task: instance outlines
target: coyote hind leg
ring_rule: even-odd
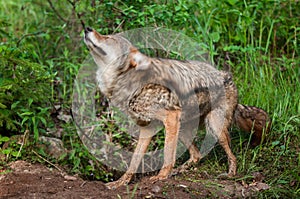
[[[220,144],[223,148],[226,154],[227,154],[229,166],[228,175],[228,177],[231,177],[236,175],[236,171],[237,165],[236,158],[232,152],[230,148],[230,140],[229,133],[227,129],[228,128],[224,128],[219,138],[219,142]]]
[[[179,137],[180,141],[184,144],[187,149],[188,149],[190,157],[181,167],[187,168],[190,164],[198,162],[202,158],[202,154],[201,156],[200,152],[194,142],[197,132],[196,133],[197,129],[193,129],[194,127],[192,124],[191,126],[189,122],[186,124],[182,124],[182,126],[184,130],[184,132],[180,132]],[[199,121],[197,119],[195,122],[199,123]]]
[[[195,137],[197,136],[197,132],[199,124],[199,119],[194,117],[195,118],[188,118],[186,122],[181,122],[181,129],[183,129],[184,130],[179,133],[179,139],[184,145],[188,151],[189,153],[189,159],[175,169],[173,170],[173,174],[184,172],[186,170],[194,164],[198,162],[199,162],[202,157],[202,155],[199,150],[194,141]]]
[[[228,130],[229,125],[230,127],[230,117],[226,116],[227,115],[222,112],[222,109],[217,109],[213,110],[206,116],[205,121],[206,129],[207,133],[210,133],[217,137],[219,144],[221,145],[225,152],[227,156],[229,165],[228,173],[228,177],[232,177],[232,176],[236,175],[236,169],[237,165],[235,156],[232,152],[230,146],[230,136]]]

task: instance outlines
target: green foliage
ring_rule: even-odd
[[[79,141],[79,138],[77,134],[74,134],[74,130],[75,132],[74,126],[67,128],[67,132],[65,134],[63,138],[63,140],[66,145],[70,150],[69,154],[60,158],[58,162],[62,165],[70,166],[71,165],[70,169],[72,173],[79,174],[84,178],[101,180],[106,182],[110,181],[112,177],[112,173],[111,173],[101,164],[97,161],[95,157],[91,155],[84,145]]]
[[[51,104],[60,105],[65,111],[71,107],[73,81],[81,64],[88,54],[81,40],[83,30],[80,20],[104,34],[109,34],[142,27],[164,27],[181,32],[193,38],[204,46],[209,53],[211,62],[221,68],[230,67],[238,88],[241,103],[262,107],[272,116],[272,130],[266,137],[266,142],[252,150],[243,144],[249,138],[242,134],[234,132],[232,142],[233,150],[237,155],[239,172],[247,176],[256,171],[266,174],[266,182],[271,185],[271,189],[261,193],[260,197],[293,197],[300,193],[299,177],[300,159],[299,153],[300,111],[300,59],[299,55],[300,43],[300,7],[298,1],[287,1],[249,0],[241,1],[233,0],[219,1],[215,0],[203,1],[189,1],[185,0],[167,1],[122,0],[118,1],[94,1],[16,0],[1,1],[0,14],[0,129],[10,136],[28,129],[37,138],[40,133],[53,126],[49,116],[52,109]],[[65,128],[64,142],[71,152],[61,159],[58,163],[72,166],[71,170],[89,176],[92,172],[96,179],[107,180],[111,174],[87,152],[76,136],[72,136],[76,129],[66,124]],[[208,171],[212,164],[217,172],[226,170],[223,153],[215,149],[203,164]],[[107,131],[116,132],[112,137],[122,146],[132,146],[127,135],[120,134],[116,127],[107,125]],[[153,149],[162,147],[164,137],[162,132],[156,136],[154,144],[150,145]],[[0,145],[7,141],[7,137],[1,136]],[[103,117],[102,122],[107,120]]]
[[[38,139],[40,124],[47,126],[47,119],[49,115],[49,109],[50,102],[49,100],[50,94],[49,90],[50,86],[51,75],[43,65],[37,63],[31,53],[32,49],[25,48],[11,47],[8,45],[4,45],[0,47],[0,66],[1,70],[0,75],[0,127],[4,128],[10,131],[22,132],[26,129],[30,130],[34,133],[34,137]]]
[[[6,145],[0,152],[1,161],[10,161],[17,160],[22,154],[21,148],[20,144],[17,143],[16,137],[9,137],[0,135],[0,146],[4,145],[4,144]]]

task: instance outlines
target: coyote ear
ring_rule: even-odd
[[[137,71],[138,70],[144,70],[148,69],[149,65],[150,67],[151,62],[149,58],[150,57],[148,57],[140,52],[135,48],[131,48],[130,51],[130,62],[131,66],[135,67]]]

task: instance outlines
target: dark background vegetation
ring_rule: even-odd
[[[80,19],[103,34],[110,34],[141,27],[163,27],[181,32],[203,44],[210,55],[210,61],[220,68],[230,67],[239,90],[240,103],[261,107],[269,112],[273,125],[263,144],[251,150],[242,143],[249,141],[247,135],[233,130],[233,149],[238,159],[238,172],[244,175],[246,181],[250,173],[257,171],[262,172],[266,177],[265,181],[270,185],[270,189],[261,193],[259,197],[294,197],[300,194],[300,134],[300,56],[300,4],[298,0],[285,1],[275,0],[249,1],[226,0],[192,1],[181,0],[175,1],[145,1],[141,0],[131,1],[121,0],[117,1],[57,0],[0,0],[0,126],[1,166],[8,162],[21,159],[37,162],[59,164],[73,173],[77,173],[86,178],[106,181],[111,179],[112,173],[92,156],[80,142],[73,122],[67,122],[57,119],[59,112],[70,116],[73,82],[82,63],[88,56],[88,52],[82,40],[83,28]],[[49,157],[43,150],[37,147],[39,137],[48,134],[49,131],[61,131],[61,139],[69,152],[57,159]],[[226,170],[226,157],[215,149],[201,166],[209,172]],[[13,137],[17,135],[24,135],[21,144]]]

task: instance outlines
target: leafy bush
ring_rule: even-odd
[[[50,95],[50,81],[53,75],[48,72],[45,66],[38,64],[32,55],[32,49],[25,48],[11,47],[8,45],[0,46],[0,122],[0,127],[5,129],[11,133],[14,132],[20,133],[27,129],[34,133],[34,136],[37,140],[39,133],[39,128],[43,125],[44,127],[48,126],[47,121],[49,117],[51,108]]]

